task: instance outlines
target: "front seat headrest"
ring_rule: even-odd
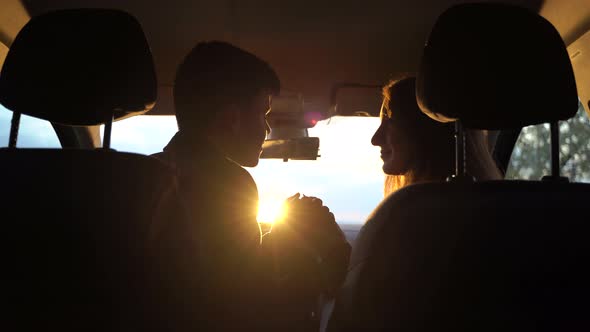
[[[479,3],[457,5],[450,8],[438,18],[426,44],[417,83],[417,98],[422,111],[437,121],[448,122],[460,119],[464,127],[479,129],[507,129],[567,119],[575,115],[578,108],[578,99],[573,69],[564,43],[556,29],[544,18],[526,9],[503,4]]]
[[[12,111],[67,125],[95,125],[146,112],[156,103],[157,85],[152,55],[140,24],[133,16],[122,11],[101,9],[76,9],[55,11],[32,18],[19,33],[11,46],[0,75],[0,103]]]

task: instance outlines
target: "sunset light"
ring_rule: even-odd
[[[257,221],[261,222],[273,224],[282,220],[286,217],[286,207],[283,200],[266,197],[264,196],[260,198],[258,210],[258,216]]]

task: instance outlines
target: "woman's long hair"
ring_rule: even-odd
[[[448,176],[454,174],[454,124],[436,122],[422,113],[417,104],[415,97],[415,77],[406,77],[399,80],[390,81],[383,89],[384,106],[394,115],[394,120],[402,123],[400,127],[406,137],[404,142],[411,145],[408,151],[414,151],[414,155],[407,170],[404,174],[386,175],[384,190],[385,196],[410,184],[444,181]],[[495,163],[488,148],[487,135],[485,131],[477,130],[465,130],[466,146],[467,173],[473,176],[478,180],[486,180],[501,179],[502,175]]]

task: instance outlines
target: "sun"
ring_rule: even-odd
[[[271,224],[279,222],[285,218],[286,214],[286,207],[283,200],[267,197],[261,197],[258,207],[258,216],[257,218],[258,222]]]

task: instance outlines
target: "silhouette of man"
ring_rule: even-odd
[[[321,292],[336,290],[345,275],[350,248],[328,209],[316,198],[293,196],[288,201],[291,212],[285,223],[263,237],[257,221],[258,194],[256,185],[251,176],[242,166],[257,166],[262,148],[262,144],[269,129],[265,118],[271,107],[272,96],[279,95],[280,82],[274,70],[266,63],[252,54],[226,43],[214,41],[197,44],[177,69],[174,91],[174,100],[179,131],[157,157],[172,166],[177,172],[181,194],[194,227],[199,260],[195,264],[195,277],[199,284],[199,322],[209,330],[309,330],[317,328],[310,316],[313,305]]]

